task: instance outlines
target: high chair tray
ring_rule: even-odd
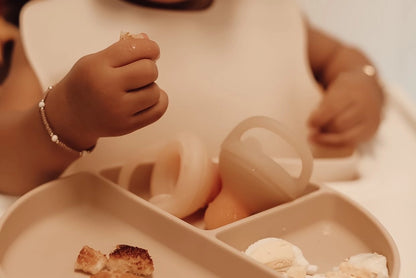
[[[354,203],[324,186],[310,184],[306,193],[294,201],[278,206],[217,229],[208,231],[202,228],[198,213],[184,221],[169,214],[152,205],[143,198],[124,189],[104,177],[89,173],[79,173],[44,184],[22,197],[11,206],[0,222],[0,276],[9,278],[30,277],[89,277],[74,270],[74,263],[81,248],[85,245],[109,254],[118,244],[127,244],[147,249],[153,260],[155,269],[153,277],[279,277],[276,272],[254,261],[242,252],[254,241],[267,237],[277,237],[282,238],[300,247],[309,262],[318,266],[320,273],[326,271],[351,255],[366,252],[376,252],[386,256],[391,278],[399,278],[399,259],[396,247],[390,236],[380,224],[369,214]]]

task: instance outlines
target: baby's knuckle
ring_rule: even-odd
[[[95,66],[96,62],[95,55],[93,54],[89,54],[80,58],[75,64],[78,68],[85,70],[88,70]]]
[[[78,79],[83,81],[91,91],[103,91],[108,90],[111,86],[112,82],[111,73],[104,68],[102,64],[98,63],[94,56],[90,55],[89,56],[85,56],[78,60],[75,65],[76,71],[79,78]]]
[[[158,102],[160,97],[160,89],[157,84],[153,83],[149,86],[148,91],[148,99],[151,104],[154,104]]]
[[[158,77],[158,70],[157,66],[155,62],[149,59],[143,59],[142,62],[144,70],[143,75],[145,75],[147,80],[148,80],[151,82],[155,81]]]

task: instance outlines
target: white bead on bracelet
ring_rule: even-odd
[[[53,86],[49,86],[45,94],[44,98],[40,101],[38,105],[42,122],[47,132],[50,137],[51,141],[59,146],[64,149],[75,154],[82,156],[86,153],[90,153],[94,147],[91,148],[87,150],[79,151],[74,149],[70,147],[60,140],[58,135],[54,133],[53,129],[51,127],[47,118],[45,110],[46,104],[46,99],[48,95],[48,93],[52,90]]]
[[[372,77],[376,75],[376,71],[375,67],[369,64],[367,64],[362,67],[362,72],[366,75]]]

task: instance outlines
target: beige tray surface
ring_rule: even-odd
[[[310,263],[319,265],[321,271],[327,270],[347,257],[360,252],[378,252],[386,256],[391,277],[398,278],[399,260],[395,244],[383,227],[365,211],[340,195],[322,186],[310,185],[306,194],[293,202],[284,204],[215,230],[207,231],[202,228],[201,212],[183,221],[164,212],[147,202],[145,186],[147,174],[152,167],[138,167],[141,179],[134,194],[123,189],[109,179],[90,173],[80,173],[45,184],[19,199],[7,212],[0,223],[0,275],[10,278],[29,277],[89,277],[73,270],[75,259],[83,245],[89,245],[104,252],[109,252],[118,244],[129,244],[148,249],[154,261],[155,267],[154,277],[277,277],[274,272],[248,258],[241,252],[256,240],[266,237],[281,237],[299,246]],[[111,169],[104,173],[106,177],[116,177],[117,169]]]

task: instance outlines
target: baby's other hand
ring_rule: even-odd
[[[99,52],[81,58],[62,81],[50,92],[47,101],[47,113],[51,113],[50,122],[56,125],[55,130],[61,137],[67,139],[68,144],[81,150],[93,146],[99,137],[116,136],[127,134],[152,123],[160,118],[166,110],[168,102],[167,95],[158,86],[155,82],[158,76],[156,61],[159,56],[159,46],[143,34],[143,38],[122,40]]]
[[[313,143],[334,147],[355,147],[360,143],[368,140],[374,135],[377,130],[381,120],[381,112],[383,104],[383,95],[382,90],[377,80],[374,76],[368,76],[358,70],[357,71],[343,72],[330,84],[325,92],[321,102],[318,107],[311,115],[309,119],[309,124],[311,128],[310,139]]]

